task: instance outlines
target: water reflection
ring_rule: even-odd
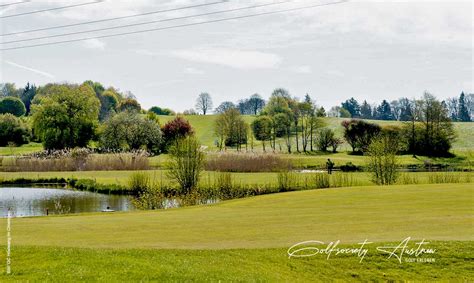
[[[126,211],[133,210],[134,208],[129,198],[125,196],[107,195],[88,192],[83,192],[70,190],[60,189],[30,188],[0,188],[0,217],[6,217],[9,207],[15,217],[36,216],[43,216],[49,213],[50,215],[72,213],[95,212],[99,212],[104,210],[108,207],[113,210],[118,211]]]

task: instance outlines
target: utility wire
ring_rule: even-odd
[[[0,7],[6,7],[15,5],[27,3],[32,1],[30,0],[24,0],[26,1],[22,1],[10,3],[4,4],[0,4]]]
[[[15,17],[21,16],[34,14],[46,12],[51,11],[60,10],[70,8],[85,6],[95,4],[96,4],[106,1],[104,0],[97,0],[95,1],[78,4],[63,6],[52,8],[40,10],[33,11],[16,14],[1,16],[0,15],[0,19],[10,18]]]
[[[0,36],[8,36],[29,33],[50,30],[65,28],[78,26],[97,23],[112,21],[130,18],[132,18],[150,15],[169,12],[183,10],[192,8],[196,8],[205,6],[209,6],[224,3],[229,1],[227,0],[221,0],[223,1],[214,2],[203,4],[188,6],[177,8],[162,10],[155,11],[143,13],[117,17],[98,20],[84,22],[72,24],[42,28],[23,31],[15,32],[10,33],[0,34]]]
[[[187,27],[227,21],[249,18],[257,17],[267,15],[303,10],[325,6],[341,4],[349,1],[347,0],[342,0],[336,2],[320,4],[305,6],[294,8],[275,11],[265,12],[254,14],[232,17],[220,19],[199,22],[165,27],[121,33],[99,36],[89,37],[60,41],[38,44],[15,47],[4,48],[0,49],[0,51],[16,50],[21,49],[25,49],[43,46],[55,45],[89,40],[115,37],[136,34],[158,31]]]
[[[284,4],[287,3],[294,2],[294,0],[288,0],[284,1],[266,4],[256,5],[224,10],[205,13],[171,18],[131,24],[123,25],[112,27],[103,28],[87,30],[54,35],[53,35],[15,40],[12,41],[0,42],[0,44],[7,44],[31,41],[45,39],[62,37],[87,33],[91,33],[95,32],[125,28],[146,25],[177,20],[189,19],[197,17],[207,16],[225,13],[227,13],[264,7]]]

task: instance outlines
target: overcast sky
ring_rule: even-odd
[[[133,93],[145,109],[155,105],[167,107],[180,111],[194,107],[195,99],[200,92],[210,92],[216,106],[223,101],[234,101],[258,93],[267,99],[274,88],[285,87],[295,96],[302,97],[308,92],[321,106],[330,107],[352,96],[359,100],[378,102],[382,99],[396,99],[402,96],[418,97],[426,90],[441,98],[456,96],[462,91],[473,93],[473,3],[469,1],[355,1],[280,14],[110,38],[16,50],[0,51],[0,78],[2,82],[15,82],[19,88],[29,82],[40,85],[50,82],[81,82],[89,79]],[[127,1],[107,0],[103,3],[49,12],[1,19],[1,34],[127,15],[139,13],[220,1],[216,0],[141,0]],[[230,1],[216,5],[130,19],[20,35],[0,37],[3,42],[21,39],[170,18],[271,2],[267,1]],[[108,31],[28,42],[0,45],[4,48],[69,39],[162,27],[304,6],[332,1],[301,0],[290,3],[251,10]],[[0,8],[0,17],[78,3],[86,3],[94,0],[70,1],[49,1],[33,0],[29,3]],[[3,4],[17,1],[1,0]]]

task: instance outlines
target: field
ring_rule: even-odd
[[[380,280],[468,280],[474,275],[470,265],[472,261],[474,235],[472,185],[467,184],[431,185],[381,187],[365,187],[284,193],[224,202],[208,206],[198,206],[160,211],[106,214],[89,214],[70,216],[13,219],[13,276],[0,275],[0,280],[92,280],[119,281],[125,277],[131,280],[168,280],[172,281],[195,280],[281,281],[296,280],[304,281],[337,279]],[[327,243],[340,240],[342,244],[353,247],[365,238],[374,243],[371,252],[361,264],[356,255],[333,256],[327,261],[324,254],[306,258],[288,258],[286,251],[290,246],[301,241],[318,240]],[[424,238],[437,250],[436,254],[423,256],[435,257],[436,263],[402,263],[376,252],[375,246],[398,242],[408,237],[419,240]],[[0,225],[4,227],[6,219],[1,219]],[[3,232],[0,241],[5,242]]]

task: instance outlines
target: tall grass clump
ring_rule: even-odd
[[[296,190],[299,184],[299,179],[298,175],[294,172],[288,171],[282,171],[280,172],[279,172],[277,177],[278,187],[279,191],[283,192],[288,191]]]
[[[78,149],[54,150],[44,151],[17,157],[14,157],[7,165],[4,161],[1,168],[3,171],[36,172],[73,171],[96,171],[119,170],[149,170],[148,152],[142,150],[127,152],[109,152],[98,154],[94,150],[83,148]]]
[[[132,191],[134,195],[139,195],[144,192],[151,186],[149,174],[142,172],[135,172],[129,177],[128,184],[130,191]]]
[[[293,167],[290,161],[276,154],[248,153],[217,153],[215,154],[208,155],[205,169],[208,171],[233,172],[275,172],[285,170],[289,170]]]
[[[469,173],[449,172],[436,172],[434,173],[430,173],[428,176],[428,183],[433,184],[455,183],[470,183],[471,181],[471,176]]]

